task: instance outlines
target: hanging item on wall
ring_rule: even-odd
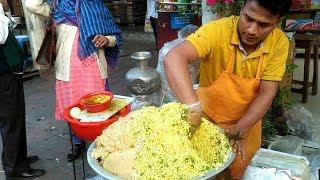
[[[312,0],[311,3],[311,8],[314,9],[320,9],[320,0]]]
[[[144,31],[147,33],[153,33],[153,31],[150,19],[148,14],[146,14],[145,20]]]
[[[286,22],[286,28],[284,29],[293,30],[308,30],[313,29],[313,19],[287,19]]]
[[[291,8],[294,9],[307,9],[311,8],[311,0],[292,0]]]

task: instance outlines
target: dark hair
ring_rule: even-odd
[[[278,15],[281,17],[286,14],[289,10],[292,2],[292,0],[248,0],[245,2],[254,1],[258,3],[258,4],[273,14]]]

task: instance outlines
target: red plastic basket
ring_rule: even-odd
[[[91,141],[95,140],[97,136],[101,135],[103,130],[119,119],[119,117],[123,117],[127,115],[131,110],[131,106],[130,104],[125,107],[116,114],[104,121],[98,122],[80,122],[80,121],[76,119],[71,117],[69,111],[74,107],[78,107],[82,109],[84,108],[79,104],[75,104],[65,109],[64,113],[64,117],[70,125],[72,132],[78,137],[82,139],[87,141]]]

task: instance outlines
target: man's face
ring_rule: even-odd
[[[243,8],[240,14],[240,17],[238,25],[238,30],[240,39],[243,45],[248,46],[256,46],[264,40],[273,30],[276,26],[279,20],[279,15],[276,15],[271,13],[262,7],[256,2],[253,0],[252,1],[248,1]]]

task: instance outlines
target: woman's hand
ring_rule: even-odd
[[[100,48],[109,44],[109,39],[106,37],[102,35],[96,35],[92,41],[94,43],[95,47]]]

